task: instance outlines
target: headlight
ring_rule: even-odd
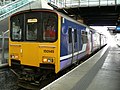
[[[42,60],[43,63],[54,63],[54,59],[56,58],[53,57],[43,57]]]
[[[18,55],[11,55],[9,56],[13,59],[18,59]]]

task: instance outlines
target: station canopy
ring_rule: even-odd
[[[118,26],[120,23],[120,0],[49,0],[49,4],[54,5],[57,10],[76,19],[77,20],[83,20],[84,23],[90,26]]]

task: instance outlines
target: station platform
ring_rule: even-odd
[[[117,45],[113,47],[107,45],[93,56],[91,57],[83,63],[72,70],[58,79],[53,82],[45,87],[40,90],[120,90],[120,58],[120,47],[117,46]]]

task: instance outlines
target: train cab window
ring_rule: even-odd
[[[82,33],[82,44],[84,44],[88,42],[87,32],[86,31],[82,31],[81,35]]]
[[[32,12],[31,10],[31,12],[27,12],[19,14],[15,15],[17,16],[13,16],[9,19],[11,19],[11,26],[10,30],[11,40],[18,41],[24,41],[22,42],[28,41],[37,42],[35,41],[40,42],[52,42],[56,41],[58,37],[57,33],[58,27],[58,15],[56,13],[44,11],[40,12],[36,11]]]
[[[57,16],[56,15],[52,13],[48,13],[48,14],[43,13],[43,41],[47,41],[45,42],[49,41],[47,42],[51,41],[55,41],[57,37]]]
[[[14,17],[10,20],[12,20],[11,25],[11,29],[10,27],[11,31],[11,40],[21,40],[22,38],[22,29],[23,31],[22,22],[23,24],[21,16],[17,16],[19,17]]]
[[[31,19],[29,19],[27,20],[26,31],[26,39],[29,40],[37,40],[37,30],[38,32],[37,27],[37,19],[35,18]]]
[[[69,28],[68,32],[69,36],[69,43],[72,43],[72,28]]]

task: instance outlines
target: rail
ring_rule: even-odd
[[[54,5],[55,5],[60,8],[64,8],[69,7],[67,8],[72,7],[84,7],[97,6],[111,6],[120,5],[120,0],[48,0],[48,2]]]

